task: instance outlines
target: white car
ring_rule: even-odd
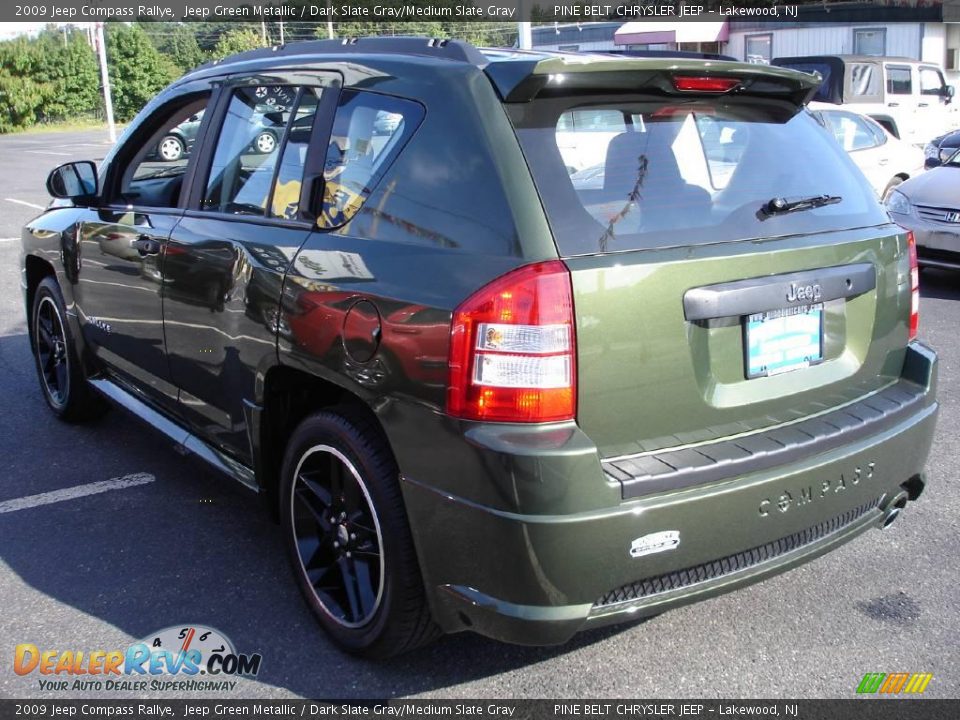
[[[910,143],[897,139],[872,118],[849,110],[840,110],[828,104],[811,103],[809,107],[812,112],[820,117],[827,128],[831,130],[839,143],[863,173],[880,198],[885,200],[893,189],[906,180],[923,172],[925,159],[923,151]]]

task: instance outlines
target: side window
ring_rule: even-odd
[[[318,226],[328,228],[338,227],[351,219],[361,207],[397,154],[418,126],[424,114],[421,106],[414,102],[372,93],[347,90],[342,93],[334,121],[326,156],[323,175],[324,179],[323,206],[317,221]]]
[[[828,122],[839,144],[848,152],[870,148],[878,144],[876,138],[869,125],[863,119],[848,113],[836,112],[826,114]]]
[[[171,208],[177,206],[184,177],[194,149],[205,110],[209,101],[209,95],[205,94],[178,106],[176,110],[160,110],[160,118],[152,118],[147,121],[153,129],[148,136],[133,137],[129,142],[135,144],[128,161],[123,165],[124,147],[120,156],[121,169],[114,186],[111,201],[141,207]]]
[[[920,95],[932,95],[939,96],[943,94],[943,89],[945,84],[942,76],[939,70],[932,68],[922,67],[919,69]]]
[[[320,88],[304,88],[290,124],[273,189],[271,204],[271,215],[291,219],[296,218],[298,213],[307,151],[319,102]]]
[[[299,94],[297,88],[283,85],[242,87],[233,91],[218,139],[201,207],[205,210],[242,215],[269,216],[268,205],[278,165],[279,152],[289,120],[294,113]],[[312,128],[313,111],[300,118],[301,126],[297,131],[302,134],[303,124],[309,122]],[[289,195],[289,189],[281,192],[284,199]],[[293,162],[293,154],[287,165]]]
[[[847,66],[850,74],[850,86],[852,94],[858,96],[869,96],[881,94],[880,83],[879,68],[873,64],[854,63]]]
[[[912,85],[911,68],[908,66],[887,66],[887,94],[908,95],[912,94]]]

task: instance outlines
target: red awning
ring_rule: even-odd
[[[657,44],[698,42],[710,42],[727,41],[729,33],[729,26],[727,20],[721,21],[643,21],[626,23],[615,32],[614,43],[619,45]]]

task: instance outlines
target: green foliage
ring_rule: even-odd
[[[213,51],[213,57],[218,58],[223,58],[238,53],[263,47],[263,43],[261,34],[251,29],[241,28],[229,31],[221,37]]]
[[[198,66],[208,59],[207,55],[198,43],[197,34],[193,23],[189,24],[173,22],[153,21],[141,21],[137,23],[143,30],[159,53],[175,67],[177,74],[181,75]]]
[[[83,33],[57,30],[44,30],[35,40],[20,38],[0,44],[0,132],[9,132],[26,128],[37,123],[77,119],[98,112],[101,107],[96,59]]]
[[[106,46],[107,64],[110,75],[115,116],[120,123],[133,118],[147,102],[168,84],[178,74],[172,64],[158,52],[141,26],[110,22],[107,26]]]

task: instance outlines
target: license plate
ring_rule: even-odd
[[[823,304],[817,304],[769,311],[747,316],[745,326],[746,373],[748,378],[765,377],[813,365],[823,360]]]

